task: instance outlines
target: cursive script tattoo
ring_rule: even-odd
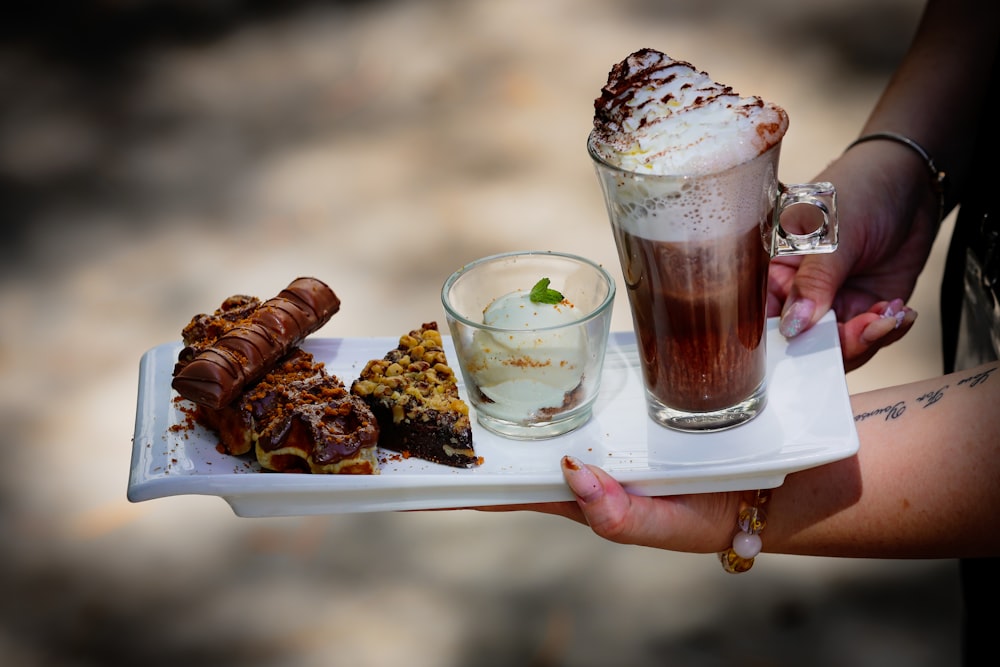
[[[898,403],[855,415],[854,418],[855,422],[861,422],[881,415],[886,422],[900,418],[905,413],[907,405],[904,401],[896,402]]]
[[[941,400],[949,386],[950,385],[945,385],[944,387],[928,392],[920,396],[916,400],[920,403],[924,403],[923,407],[926,408]]]
[[[990,377],[998,368],[994,367],[978,373],[970,377],[964,379],[958,382],[959,386],[967,385],[969,388],[974,387],[987,381]]]
[[[943,400],[947,394],[958,391],[958,388],[969,389],[977,387],[988,381],[1000,367],[994,366],[987,369],[976,372],[956,382],[955,386],[947,385],[928,391],[919,396],[914,400],[925,409]],[[902,400],[893,404],[854,415],[854,422],[859,423],[880,416],[886,422],[898,419],[906,412],[907,402]]]

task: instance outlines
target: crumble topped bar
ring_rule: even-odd
[[[351,392],[367,401],[380,425],[380,446],[407,455],[455,467],[470,467],[480,464],[474,450],[468,405],[460,398],[455,374],[448,364],[436,322],[430,322],[400,338],[398,347],[388,352],[384,358],[369,361],[357,380],[352,384]]]

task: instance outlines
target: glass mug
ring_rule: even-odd
[[[769,260],[775,256],[828,253],[837,249],[836,193],[831,183],[785,185],[776,180],[781,141],[756,158],[717,173],[701,175],[658,175],[626,171],[606,162],[595,152],[593,135],[587,145],[601,185],[614,234],[637,337],[649,416],[660,425],[683,431],[718,431],[753,420],[766,406],[766,309]],[[781,228],[781,212],[800,204],[813,206],[822,214],[822,222],[812,231],[793,233]]]

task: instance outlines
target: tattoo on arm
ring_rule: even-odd
[[[881,417],[886,421],[891,421],[899,418],[906,412],[906,404],[904,400],[897,403],[872,410],[867,412],[856,414],[854,417],[855,422],[862,422],[875,417]]]
[[[888,422],[901,418],[907,409],[907,402],[902,400],[895,403],[854,415],[854,421],[858,423],[874,418],[879,417]],[[981,385],[990,379],[1000,366],[995,366],[988,369],[974,373],[956,382],[955,388],[963,388],[970,389]],[[952,387],[948,384],[939,388],[929,391],[916,398],[916,403],[925,409],[939,402]]]
[[[918,403],[923,403],[924,408],[929,407],[943,398],[945,392],[949,387],[951,385],[946,385],[938,389],[926,393],[916,399]]]
[[[997,367],[993,367],[973,375],[958,382],[959,386],[967,385],[971,388],[979,385],[987,381],[990,377],[997,369]]]

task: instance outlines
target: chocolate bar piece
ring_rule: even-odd
[[[312,333],[319,329],[339,310],[340,301],[333,291],[323,282],[314,278],[303,277],[295,280],[275,297],[265,302],[218,337],[214,342],[187,359],[182,350],[171,386],[182,396],[196,403],[217,409],[235,400],[249,384],[258,380],[283,357]]]
[[[182,340],[185,346],[179,354],[173,372],[174,377],[201,352],[211,346],[222,335],[247,318],[260,307],[261,301],[256,297],[244,295],[234,295],[226,299],[213,314],[197,314],[182,331]]]

